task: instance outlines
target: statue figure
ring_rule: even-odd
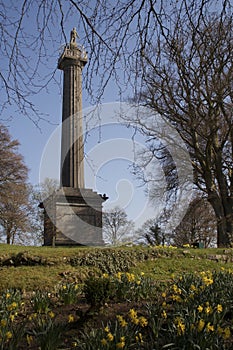
[[[78,34],[75,27],[74,27],[71,32],[70,35],[70,44],[76,45],[76,39],[78,36]]]

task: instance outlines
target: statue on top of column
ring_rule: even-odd
[[[77,46],[76,39],[78,37],[79,37],[75,27],[74,27],[71,32],[70,35],[70,45],[73,46]]]

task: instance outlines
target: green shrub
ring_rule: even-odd
[[[83,290],[86,299],[89,304],[93,306],[102,305],[103,305],[111,299],[114,294],[114,286],[111,282],[110,279],[103,277],[89,277],[85,282]]]

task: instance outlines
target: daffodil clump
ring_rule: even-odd
[[[138,311],[132,308],[128,312],[126,315],[117,314],[115,322],[110,322],[104,327],[100,329],[96,330],[92,330],[88,335],[84,334],[83,338],[77,342],[77,349],[97,349],[101,350],[130,349],[139,349],[144,348],[144,338],[142,334],[146,332],[148,325],[148,320],[144,315],[140,315]]]
[[[147,350],[156,349],[175,349],[194,350],[198,349],[221,350],[231,350],[233,341],[233,325],[232,318],[233,302],[232,298],[233,292],[233,275],[232,271],[213,272],[206,271],[198,274],[186,274],[172,281],[168,288],[154,295],[139,311],[134,308],[129,309],[128,313],[117,315],[115,323],[109,322],[105,328],[93,331],[91,338],[89,332],[88,339],[84,333],[82,340],[77,342],[78,348],[83,350],[94,349],[143,349]],[[131,283],[133,276],[119,273],[115,276],[122,282],[122,278],[129,278]]]
[[[144,272],[141,272],[138,276],[132,273],[126,272],[119,272],[110,277],[112,282],[114,285],[115,297],[117,301],[122,301],[126,300],[131,301],[138,301],[142,299],[146,299],[152,295],[155,289],[154,285],[151,280],[151,279],[145,276]]]
[[[18,291],[11,290],[7,290],[6,292],[1,295],[0,302],[0,349],[3,350],[7,349],[13,337],[14,331],[13,323],[18,314],[19,309],[23,306],[23,303],[21,297],[21,293]]]
[[[44,313],[35,313],[28,315],[28,320],[30,324],[30,330],[26,330],[26,338],[28,347],[39,346],[39,349],[44,350],[49,350],[56,349],[63,343],[62,336],[63,332],[65,331],[67,326],[70,321],[68,317],[65,322],[57,322],[57,318],[59,315],[51,311]]]
[[[50,307],[51,301],[50,297],[50,293],[43,291],[38,290],[34,292],[33,293],[31,301],[31,302],[33,306],[35,314],[36,313],[41,313],[48,312]]]
[[[190,274],[184,275],[173,282],[166,292],[161,293],[161,299],[159,304],[152,303],[150,309],[150,321],[153,325],[153,332],[154,336],[157,340],[156,344],[163,346],[170,343],[179,348],[192,350],[197,348],[204,349],[231,349],[232,343],[233,327],[231,310],[233,306],[232,302],[233,284],[232,279],[233,275],[231,271],[224,271],[219,273],[206,271],[196,275]],[[159,320],[159,315],[164,321]]]
[[[75,322],[77,318],[75,314],[69,314],[66,320],[61,321],[59,313],[55,313],[52,309],[54,306],[51,299],[55,297],[55,293],[49,293],[45,291],[36,291],[31,294],[31,299],[23,300],[22,292],[18,290],[8,290],[0,296],[0,350],[7,350],[29,348],[37,348],[43,350],[52,350],[56,349],[64,343],[64,339],[62,339],[67,328],[71,324]],[[56,299],[59,303],[63,302],[63,299]],[[66,289],[70,289],[68,285]]]
[[[63,301],[65,305],[69,305],[77,302],[77,300],[81,292],[81,290],[80,286],[76,283],[63,283],[58,286],[58,290],[57,293],[59,298]]]
[[[141,299],[146,299],[153,294],[155,287],[151,280],[145,276],[143,272],[139,275],[127,272],[119,272],[110,275],[106,273],[99,277],[91,277],[85,281],[84,289],[84,293],[87,300],[90,304],[95,305],[103,305],[107,302],[112,301],[118,302],[125,301],[137,301]]]

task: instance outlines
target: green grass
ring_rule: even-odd
[[[212,270],[218,271],[223,267],[227,269],[232,266],[232,262],[224,262],[223,257],[227,256],[229,260],[233,258],[233,249],[174,249],[166,248],[130,247],[109,248],[109,247],[96,248],[86,247],[57,247],[59,248],[45,247],[11,246],[0,244],[0,289],[3,290],[7,288],[18,288],[25,291],[30,291],[38,289],[43,289],[47,290],[52,288],[60,282],[68,280],[73,281],[83,282],[89,274],[99,274],[107,271],[111,263],[113,272],[115,263],[117,271],[126,263],[126,269],[134,273],[139,273],[142,271],[148,276],[158,281],[165,282],[169,280],[172,274],[179,275],[185,272],[190,272]],[[32,266],[1,266],[5,260],[15,256],[20,253],[24,253],[31,257],[39,257],[44,259],[44,265]],[[69,261],[73,259],[77,259],[75,265]],[[212,259],[217,256],[218,261]]]
[[[16,254],[20,252],[30,252],[30,254],[34,255],[38,255],[42,257],[48,257],[53,258],[53,257],[57,258],[61,258],[67,256],[71,257],[76,255],[78,251],[83,251],[87,250],[89,251],[95,248],[87,247],[89,248],[83,247],[58,247],[54,248],[50,247],[42,247],[26,246],[10,245],[4,244],[0,244],[0,257],[6,254],[7,255]]]
[[[164,282],[168,281],[171,277],[175,277],[187,272],[192,273],[210,270],[211,271],[215,270],[219,271],[223,268],[228,269],[232,268],[232,263],[228,263],[212,261],[204,258],[202,259],[194,259],[186,257],[176,258],[165,258],[161,257],[155,261],[152,261],[140,263],[136,267],[131,269],[131,272],[138,274],[142,271],[145,272],[146,276],[150,277],[156,280]]]

